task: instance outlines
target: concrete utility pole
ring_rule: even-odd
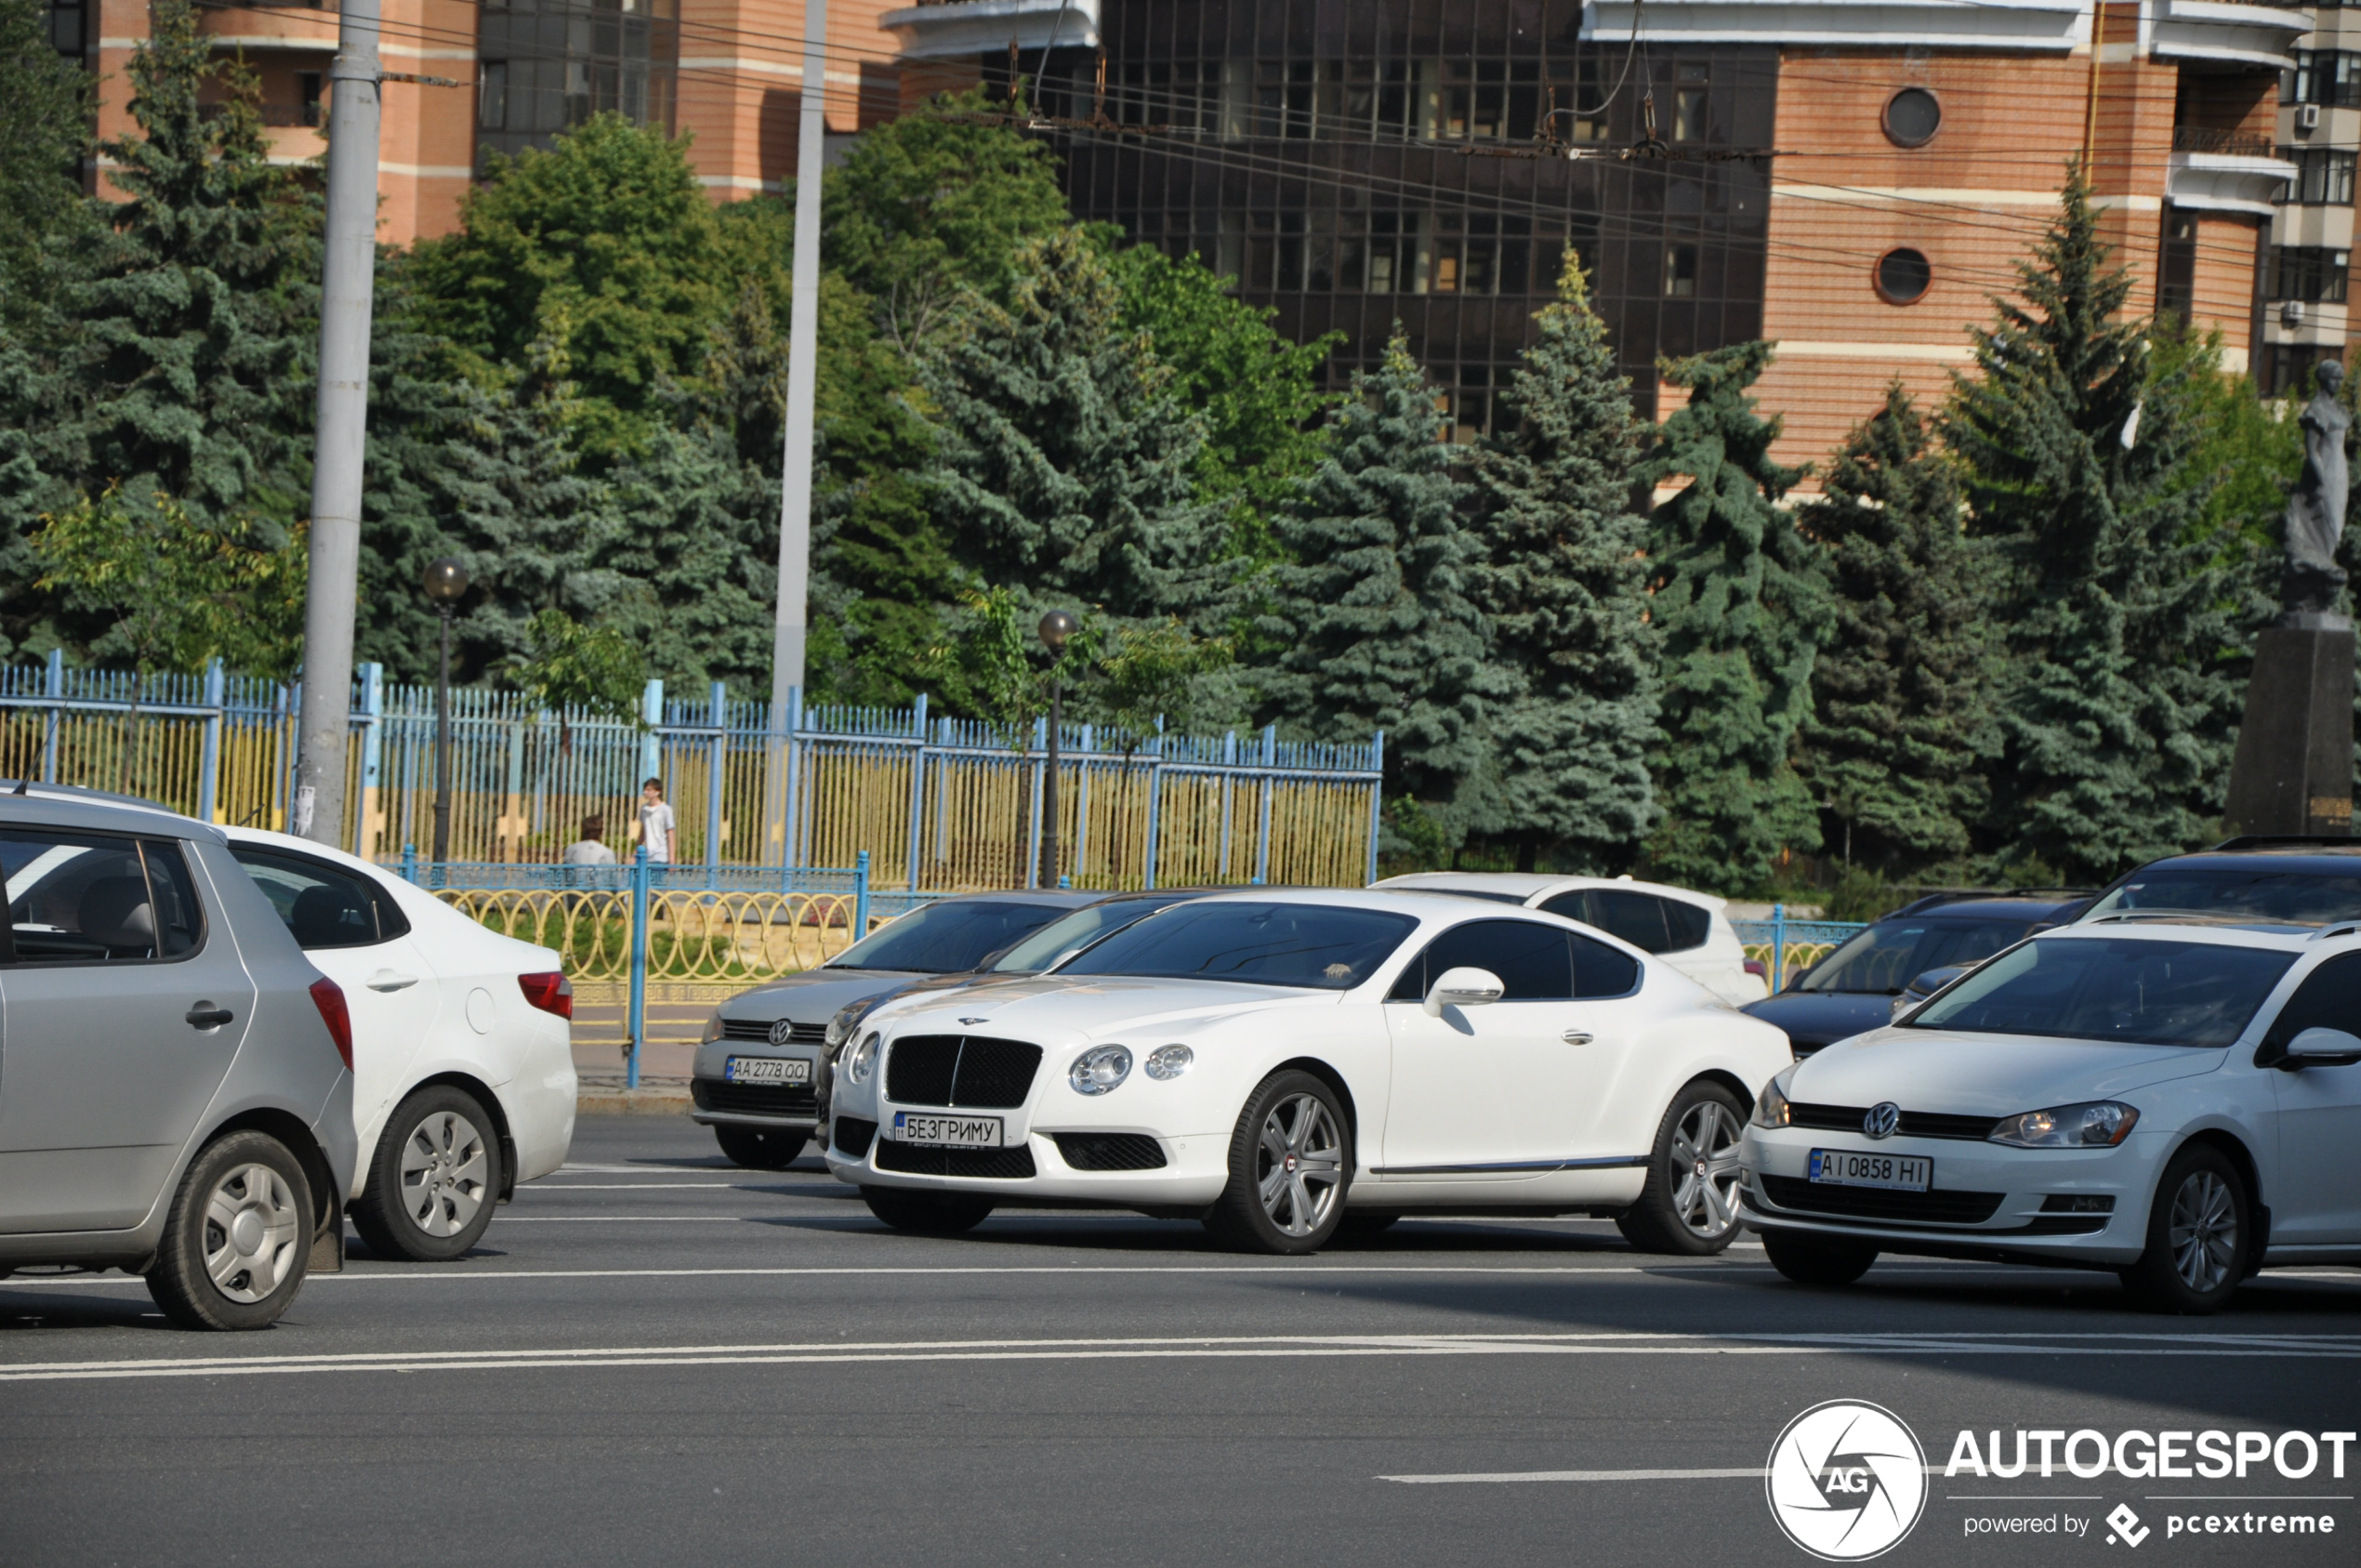
[[[373,300],[380,124],[379,0],[342,0],[338,54],[330,67],[331,102],[317,407],[297,784],[290,825],[294,833],[334,847],[342,840]]]
[[[785,426],[779,575],[772,700],[775,716],[785,713],[790,689],[804,684],[820,271],[821,203],[824,154],[825,0],[806,0],[787,392]]]
[[[788,378],[785,424],[779,560],[770,725],[773,739],[768,749],[765,830],[778,835],[781,863],[789,858],[788,750],[784,736],[791,718],[791,698],[805,681],[821,235],[821,200],[824,164],[825,0],[806,0],[794,242]]]

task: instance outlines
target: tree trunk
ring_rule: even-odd
[[[138,722],[140,703],[143,695],[144,668],[135,667],[132,696],[127,714],[125,742],[119,761],[115,794],[129,794],[132,772],[132,760],[138,744]]]

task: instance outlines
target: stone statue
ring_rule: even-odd
[[[2316,367],[2317,389],[2299,417],[2304,440],[2305,462],[2302,475],[2290,494],[2285,515],[2286,564],[2283,584],[2284,625],[2318,624],[2304,617],[2332,616],[2347,573],[2336,563],[2348,506],[2348,468],[2346,442],[2353,418],[2335,395],[2344,375],[2340,363],[2327,360]]]

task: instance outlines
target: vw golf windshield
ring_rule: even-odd
[[[1097,975],[1231,981],[1270,985],[1344,990],[1365,982],[1418,926],[1415,917],[1379,911],[1301,903],[1217,901],[1174,906],[1115,933],[1070,960],[1059,972],[1070,976]]]
[[[1907,1020],[1910,1027],[2198,1048],[2223,1048],[2235,1041],[2295,957],[2288,952],[2202,942],[2060,936],[2036,939],[1994,960]]]

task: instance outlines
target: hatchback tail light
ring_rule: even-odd
[[[323,977],[312,982],[309,990],[317,1008],[331,1035],[340,1059],[348,1072],[353,1069],[353,1039],[348,1005],[342,990],[332,981]]]
[[[569,980],[561,972],[551,971],[520,975],[519,983],[525,998],[531,1007],[570,1021],[573,1017],[573,995]]]

